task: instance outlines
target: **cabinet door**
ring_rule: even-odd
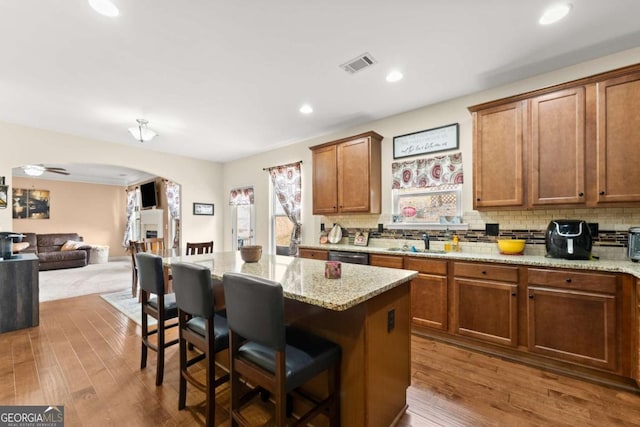
[[[336,146],[332,145],[313,150],[312,154],[313,170],[312,188],[313,192],[313,214],[318,215],[338,212],[337,193],[337,165]]]
[[[529,180],[529,200],[531,205],[572,204],[585,204],[585,87],[578,87],[541,96],[531,100],[531,120],[529,152],[530,165]]]
[[[529,351],[585,365],[612,370],[616,370],[616,331],[615,296],[570,290],[550,288],[528,287],[528,317]]]
[[[510,206],[523,206],[523,115],[525,107],[523,102],[516,102],[507,105],[491,108],[474,113],[474,159],[473,163],[474,171],[474,208]]]
[[[612,79],[597,84],[598,97],[597,140],[597,202],[640,202],[640,150],[638,146],[640,139],[640,72],[626,76]]]
[[[460,335],[467,336],[486,341],[515,347],[517,343],[517,284],[460,279],[455,278],[456,305],[454,313],[455,325],[455,332]]]
[[[447,321],[447,306],[448,302],[447,297],[447,278],[443,276],[429,275],[421,273],[411,281],[411,316],[413,325],[428,327],[446,331],[448,326]]]
[[[338,207],[339,211],[344,213],[359,212],[370,212],[370,157],[369,153],[370,147],[369,138],[362,138],[337,145],[338,173]]]

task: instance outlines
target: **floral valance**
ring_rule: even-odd
[[[235,188],[230,191],[230,196],[229,205],[233,206],[244,205],[254,205],[254,191],[253,187],[245,187],[243,188]]]
[[[443,185],[458,184],[463,184],[463,176],[462,157],[461,153],[456,153],[448,155],[417,159],[410,161],[396,162],[392,163],[393,189],[438,187]]]

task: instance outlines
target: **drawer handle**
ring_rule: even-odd
[[[601,191],[600,190],[599,195],[605,195],[605,191]]]
[[[571,278],[567,278],[566,280],[565,278],[566,283],[571,283],[572,281],[572,279]]]
[[[515,297],[516,295],[517,297],[517,293],[516,292],[512,292],[511,295]]]
[[[534,299],[534,294],[529,294],[529,299]]]
[[[581,191],[578,195],[579,197],[583,197],[584,195],[583,191],[582,193]]]
[[[487,273],[487,272],[483,270],[481,273],[484,275],[488,274]]]

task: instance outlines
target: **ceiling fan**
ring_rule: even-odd
[[[70,175],[65,168],[57,167],[48,167],[40,164],[38,165],[26,165],[22,166],[23,171],[30,176],[39,176],[46,172],[55,173],[65,175]]]

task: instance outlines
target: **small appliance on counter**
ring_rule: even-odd
[[[628,232],[628,257],[634,262],[638,262],[640,259],[640,227],[631,227]]]
[[[548,257],[569,259],[574,260],[589,260],[591,256],[592,243],[591,232],[587,222],[580,220],[552,220],[548,225],[545,237],[546,252]]]
[[[19,243],[24,235],[11,232],[0,232],[0,260],[9,260],[14,258],[13,251],[13,242]]]

